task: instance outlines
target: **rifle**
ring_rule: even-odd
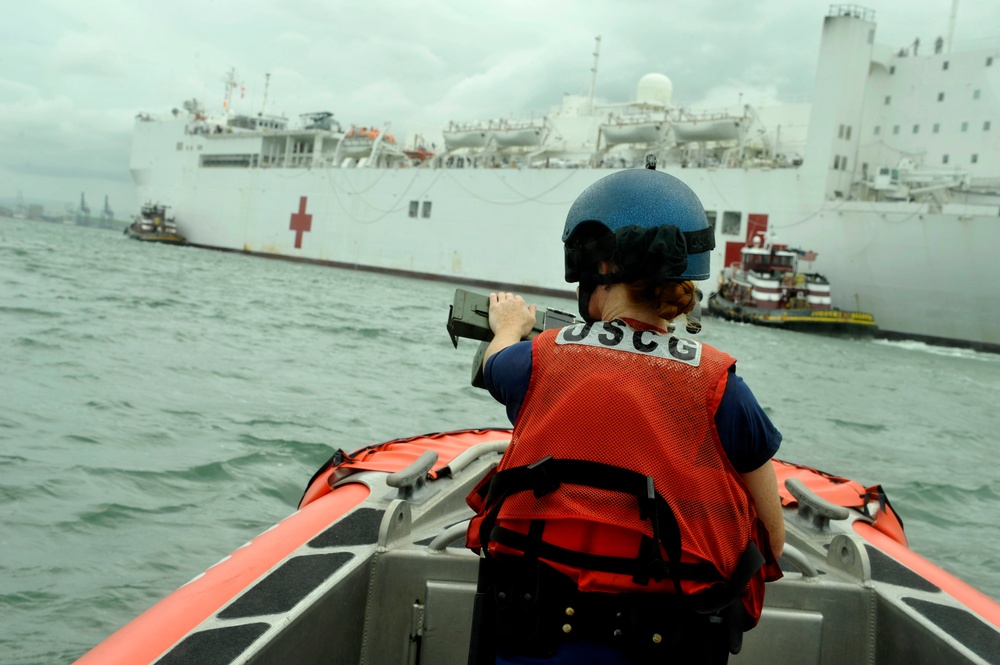
[[[493,335],[488,319],[489,309],[489,296],[472,292],[460,288],[455,291],[454,301],[450,308],[446,327],[453,344],[457,349],[459,338],[479,340],[480,344],[474,357],[471,382],[474,387],[485,388],[482,367],[483,358]],[[538,307],[536,311],[536,322],[530,333],[522,339],[529,340],[544,330],[563,327],[582,322],[573,314],[558,309]]]
[[[457,288],[455,294],[453,303],[449,309],[449,316],[446,326],[453,345],[457,348],[459,338],[479,340],[480,344],[473,359],[472,378],[471,384],[476,387],[485,389],[482,366],[483,358],[493,335],[488,321],[489,307],[489,296]],[[528,340],[544,330],[563,327],[584,322],[572,314],[559,309],[538,307],[536,311],[536,322],[530,333],[523,339]],[[697,334],[702,330],[701,318],[702,308],[700,302],[703,296],[701,290],[696,290],[697,301],[692,312],[687,314],[685,328],[688,334]],[[668,327],[669,332],[675,331],[672,323]]]

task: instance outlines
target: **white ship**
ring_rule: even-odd
[[[192,245],[546,294],[568,295],[573,287],[564,281],[561,232],[567,210],[583,188],[615,169],[641,167],[653,155],[659,168],[681,178],[699,193],[718,236],[712,267],[718,272],[738,261],[748,238],[765,231],[779,243],[819,253],[811,269],[837,284],[833,307],[873,313],[883,334],[1000,351],[1000,271],[994,255],[1000,244],[1000,48],[955,52],[944,41],[919,53],[876,45],[874,12],[840,4],[825,17],[812,103],[699,110],[674,107],[669,77],[652,73],[640,78],[635,99],[619,104],[599,103],[593,95],[565,96],[561,107],[540,120],[455,123],[444,129],[445,149],[437,154],[405,149],[388,140],[388,127],[366,128],[364,145],[334,123],[303,122],[296,128],[283,118],[238,116],[208,117],[195,103],[164,117],[141,114],[136,121],[130,165],[140,198],[170,205]],[[714,279],[698,286],[708,294],[718,287]]]

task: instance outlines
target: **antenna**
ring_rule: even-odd
[[[591,112],[592,110],[593,112],[596,89],[596,80],[598,68],[599,54],[600,50],[601,36],[597,35],[595,38],[594,63],[591,72],[592,74],[589,99]]]
[[[261,108],[259,115],[263,116],[266,105],[269,87],[270,73],[265,73],[265,84],[262,103]]]
[[[223,107],[227,115],[231,112],[232,92],[237,85],[236,78],[236,72],[234,68],[230,68],[223,80],[225,85],[225,91],[223,103]]]

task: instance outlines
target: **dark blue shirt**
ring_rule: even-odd
[[[772,423],[745,382],[731,368],[723,395],[715,416],[715,422],[724,451],[738,473],[746,473],[757,469],[773,457],[780,445],[782,436]],[[511,424],[515,423],[528,389],[532,368],[531,341],[522,341],[495,354],[487,360],[484,370],[484,378],[486,387],[495,399],[506,406],[507,414]]]

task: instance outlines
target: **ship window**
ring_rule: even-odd
[[[984,131],[989,131],[991,126],[991,121],[986,120],[988,121],[984,121],[983,130]]]
[[[839,127],[838,138],[843,139],[845,134],[845,127],[842,123]]]
[[[880,133],[880,126],[876,126],[874,129],[874,135],[879,135]]]
[[[430,201],[423,201],[422,204],[421,216],[424,218],[429,218],[431,214],[431,210],[432,204]]]
[[[249,154],[225,154],[221,155],[202,155],[200,158],[200,166],[208,168],[243,168],[250,167],[253,162],[253,155]]]
[[[419,202],[414,200],[409,203],[409,218],[415,218],[418,216],[418,212]]]
[[[966,132],[968,129],[968,122],[966,121],[961,123],[961,130],[962,132]]]
[[[976,100],[980,99],[981,91],[978,89],[973,91],[973,99]]]
[[[847,126],[846,129],[846,140],[850,140],[851,138],[852,129],[851,126]]]
[[[949,156],[948,154],[944,154],[942,157],[942,164],[947,164],[949,160]]]
[[[838,170],[840,167],[840,157],[841,156],[837,155],[835,157],[834,164],[833,166],[834,170]]]
[[[884,103],[885,105],[889,105],[891,101],[891,96],[886,96],[885,99]]]
[[[842,170],[846,171],[847,167],[848,160],[847,156],[843,156],[841,159],[841,170]]]
[[[945,96],[944,92],[939,92],[937,98],[937,99],[939,102],[943,101]]]
[[[177,152],[178,151],[182,151],[183,149],[183,142],[178,142],[176,145]]]
[[[932,128],[932,132],[935,133],[939,133],[940,125],[939,123],[934,123]]]
[[[725,235],[739,235],[740,228],[741,214],[738,212],[726,211],[723,214],[723,220],[721,233]]]
[[[971,163],[975,164],[976,163],[978,162],[978,154],[972,154],[971,157]]]
[[[710,228],[714,230],[716,226],[716,211],[706,211],[706,217]]]
[[[992,66],[993,62],[993,58],[992,56],[988,56],[986,60],[986,66]]]
[[[895,125],[893,128],[893,134],[899,134],[899,129],[900,129],[899,125]]]
[[[890,66],[889,73],[891,75],[893,75],[895,72],[895,66]]]
[[[915,134],[919,133],[919,129],[920,125],[919,124],[915,124],[913,127],[913,133]]]
[[[948,70],[949,66],[949,61],[943,61],[942,68],[944,70]]]

